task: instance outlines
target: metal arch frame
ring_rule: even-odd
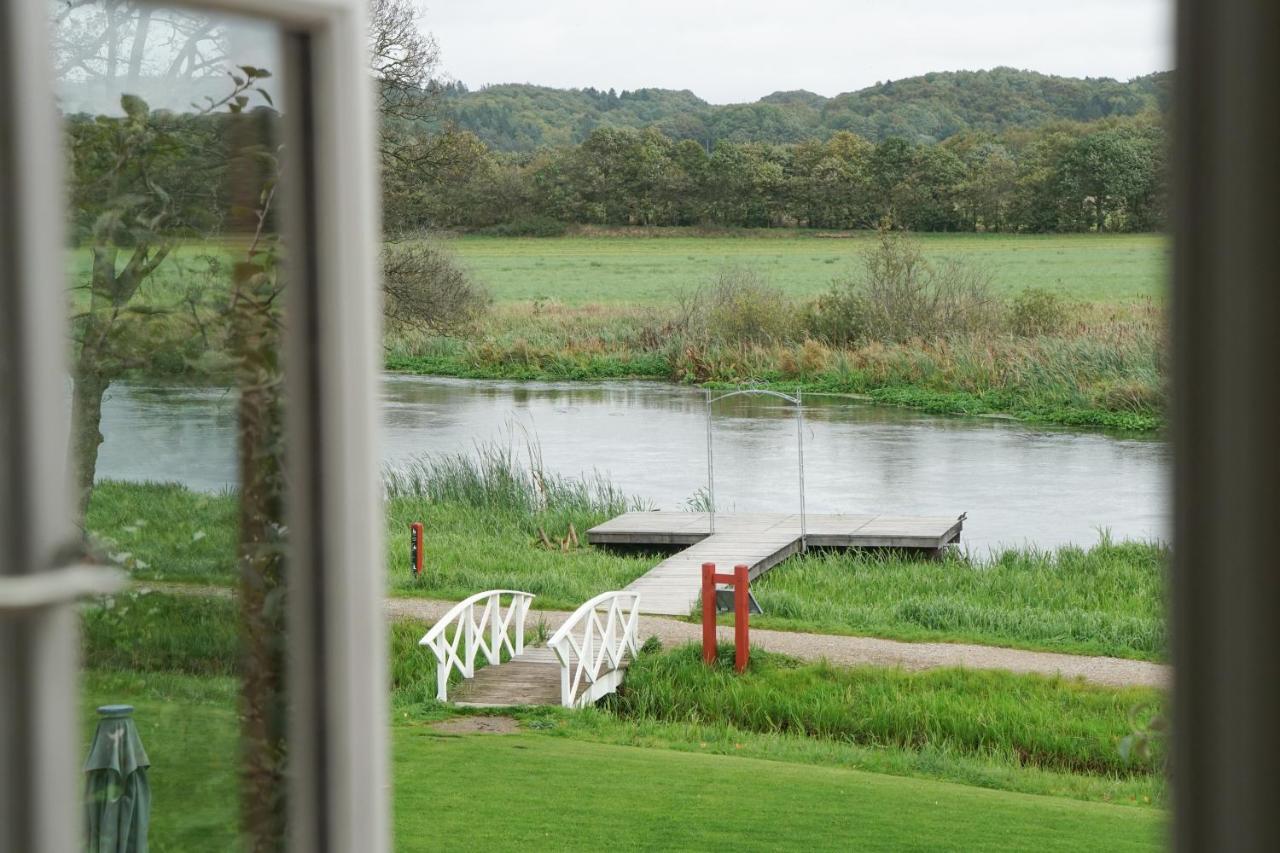
[[[706,389],[706,416],[707,482],[710,534],[715,535],[716,504],[714,478],[713,427],[713,408],[715,403],[735,396],[760,395],[776,397],[794,405],[797,417],[798,476],[800,507],[801,535],[801,552],[807,552],[807,527],[805,483],[803,390],[798,387],[795,396],[768,389],[744,388],[717,395],[710,389]]]

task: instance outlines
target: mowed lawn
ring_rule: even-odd
[[[903,850],[1068,851],[1102,849],[1114,851],[1159,849],[1163,836],[1164,816],[1157,810],[994,791],[948,783],[756,759],[599,744],[535,735],[441,737],[425,727],[399,726],[395,731],[397,851],[477,850],[720,850],[731,851]],[[431,768],[421,784],[404,784],[425,768]]]
[[[553,301],[568,305],[607,304],[670,305],[679,294],[711,279],[720,268],[733,265],[754,268],[794,297],[812,297],[827,290],[834,277],[848,271],[875,236],[872,232],[825,238],[809,232],[767,232],[762,235],[733,237],[637,236],[575,236],[552,238],[459,237],[447,241],[498,302]],[[925,254],[932,258],[957,258],[980,264],[990,272],[997,293],[1010,294],[1029,287],[1044,288],[1078,301],[1117,302],[1164,295],[1169,240],[1161,235],[1067,234],[1063,235],[921,234]]]
[[[1156,850],[1164,839],[1164,813],[1158,809],[1004,792],[947,783],[803,764],[586,742],[547,734],[446,736],[408,717],[392,724],[396,850],[783,850],[1007,850]],[[236,845],[235,726],[234,681],[224,678],[90,673],[82,712],[85,738],[93,732],[93,706],[111,701],[132,701],[151,764],[153,803],[151,846],[156,852],[229,850]]]

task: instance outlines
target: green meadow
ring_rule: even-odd
[[[712,278],[722,266],[741,266],[755,269],[791,297],[806,299],[823,293],[837,274],[843,273],[875,239],[874,232],[743,231],[734,236],[688,236],[685,229],[639,230],[633,237],[616,231],[555,238],[517,238],[462,236],[447,241],[467,267],[499,303],[546,301],[572,306],[625,304],[656,306],[671,304],[680,294]],[[1164,297],[1169,239],[1158,234],[1056,234],[1052,235],[952,234],[917,234],[927,258],[963,258],[991,272],[995,292],[1008,295],[1031,287],[1045,289],[1074,301],[1115,302]]]

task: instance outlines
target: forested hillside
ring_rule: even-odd
[[[780,144],[719,140],[709,149],[694,139],[675,140],[656,129],[596,128],[581,144],[542,149],[532,154],[495,152],[468,131],[441,134],[429,168],[391,160],[384,173],[385,224],[393,233],[436,228],[490,229],[493,233],[549,236],[563,232],[567,224],[669,226],[868,228],[887,220],[916,231],[1060,232],[1065,231],[1147,231],[1161,228],[1165,218],[1166,135],[1161,115],[1151,110],[1135,117],[1112,117],[1089,122],[1057,121],[1029,129],[1011,127],[1000,133],[966,129],[938,143],[920,143],[891,135],[878,142],[844,130],[826,139]]]
[[[938,72],[880,84],[830,98],[805,91],[777,92],[750,104],[711,105],[687,90],[642,89],[620,93],[589,88],[568,90],[521,84],[496,85],[473,91],[458,83],[446,86],[445,115],[498,151],[521,152],[580,143],[599,127],[655,128],[674,141],[690,139],[711,147],[717,141],[783,143],[826,139],[838,131],[851,131],[874,142],[893,136],[917,143],[938,142],[965,130],[1000,132],[1008,128],[1036,126],[1057,120],[1087,122],[1110,117],[1124,117],[1167,108],[1171,75],[1164,71],[1122,83],[1108,78],[1075,79],[1006,68],[977,71]]]

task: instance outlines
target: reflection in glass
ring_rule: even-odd
[[[239,596],[139,589],[86,610],[86,708],[108,703],[132,703],[154,769],[156,846],[223,849],[241,838],[253,849],[279,849],[284,840],[284,508],[280,196],[277,191],[281,169],[278,31],[264,23],[119,0],[50,3],[67,157],[71,356],[68,454],[76,488],[75,512],[90,558],[116,562],[142,581],[199,580],[223,586],[236,579]],[[99,471],[104,404],[123,381],[230,389],[236,432],[237,488],[201,496],[178,485],[103,480]],[[176,458],[169,438],[139,432],[116,437],[138,455]],[[177,469],[164,472],[164,480],[184,479]]]

